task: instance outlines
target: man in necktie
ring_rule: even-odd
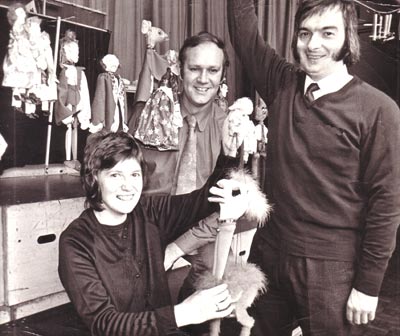
[[[346,336],[351,334],[352,325],[368,324],[375,318],[378,296],[387,265],[396,245],[396,234],[400,221],[400,112],[396,103],[386,95],[349,73],[347,68],[359,60],[358,17],[354,0],[300,0],[295,16],[292,49],[296,65],[286,62],[258,33],[257,18],[253,0],[229,0],[227,4],[230,35],[244,70],[269,108],[268,137],[264,191],[275,207],[267,224],[256,232],[249,260],[258,264],[269,278],[268,291],[255,302],[252,314],[257,320],[251,335],[291,336],[295,326],[300,325],[303,335]]]

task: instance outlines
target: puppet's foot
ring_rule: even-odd
[[[66,160],[65,162],[64,160],[64,165],[69,168],[73,169],[79,172],[81,168],[81,165],[79,161],[77,160]]]

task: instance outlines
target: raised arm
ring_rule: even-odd
[[[240,58],[245,71],[254,85],[257,91],[266,103],[270,106],[277,88],[283,84],[284,80],[283,71],[288,67],[293,68],[293,65],[289,63],[284,59],[276,54],[275,50],[270,47],[258,32],[258,20],[252,0],[229,0],[227,3],[227,14],[230,37],[232,44]]]

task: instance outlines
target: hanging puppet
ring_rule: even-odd
[[[55,110],[55,120],[57,125],[63,124],[67,126],[65,141],[66,159],[65,166],[78,170],[80,169],[80,164],[77,158],[78,124],[82,130],[88,129],[90,123],[91,113],[90,100],[87,80],[84,72],[84,68],[76,65],[79,59],[79,45],[74,32],[68,29],[61,40],[60,47],[60,63],[61,71],[59,76],[58,93],[58,98]]]
[[[182,127],[182,116],[180,110],[177,91],[178,83],[170,68],[167,68],[167,72],[161,79],[159,88],[155,90],[147,101],[141,115],[137,129],[135,133],[135,138],[141,141],[143,144],[156,147],[159,150],[179,150],[178,139],[178,133],[179,127]]]
[[[165,55],[161,56],[154,50],[155,45],[160,42],[168,40],[168,35],[158,27],[152,27],[150,21],[142,20],[142,33],[145,35],[147,48],[145,58],[145,62],[140,76],[136,100],[146,101],[145,106],[139,118],[135,134],[135,138],[139,140],[144,144],[148,146],[152,146],[160,150],[178,150],[178,131],[183,122],[178,98],[180,83],[178,59],[178,55],[176,51],[170,49]]]
[[[44,103],[41,110],[46,110],[48,106],[48,102],[56,99],[55,73],[53,63],[52,51],[49,36],[46,32],[42,32],[40,27],[41,19],[35,16],[27,19],[25,10],[22,4],[17,3],[10,6],[7,14],[8,20],[11,26],[8,50],[3,63],[4,78],[2,84],[3,86],[13,88],[11,105],[22,112],[22,103],[25,103],[25,113],[30,117],[38,117],[35,112],[37,104]]]
[[[218,93],[215,99],[215,101],[220,108],[226,113],[228,113],[228,103],[227,99],[228,87],[226,83],[226,79],[224,78],[221,82],[219,88]]]
[[[36,67],[31,85],[25,94],[21,94],[22,99],[25,103],[25,113],[30,114],[35,114],[36,107],[35,105],[41,104],[42,111],[49,111],[49,102],[57,100],[57,94],[56,77],[53,60],[53,53],[51,47],[49,35],[47,32],[41,31],[41,19],[35,16],[34,16],[27,19],[26,25],[28,33],[31,51],[33,57],[35,61]]]
[[[89,130],[93,133],[98,131],[104,128],[108,131],[115,132],[119,130],[128,131],[127,120],[127,102],[125,85],[121,77],[117,72],[120,65],[118,58],[112,54],[108,54],[102,58],[100,63],[105,71],[105,72],[98,75],[95,94],[92,106],[92,122]]]

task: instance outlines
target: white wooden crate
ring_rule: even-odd
[[[3,312],[9,311],[10,319],[23,317],[37,312],[66,302],[61,283],[58,276],[58,243],[60,235],[67,225],[83,211],[84,197],[79,198],[6,206],[1,207],[0,229],[2,238],[0,268],[3,280],[0,286],[0,308],[3,316],[8,314]],[[3,318],[3,322],[0,318],[0,323],[8,322],[7,318]]]

